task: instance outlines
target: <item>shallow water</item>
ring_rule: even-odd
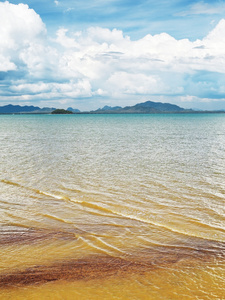
[[[224,259],[225,241],[225,207],[224,203],[225,185],[225,114],[189,114],[185,115],[21,115],[0,116],[0,242],[1,246],[0,271],[0,298],[7,299],[174,299],[223,299],[225,267]]]

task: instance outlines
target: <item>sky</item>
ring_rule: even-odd
[[[22,0],[20,1],[0,1],[0,107],[7,104],[62,108],[73,107],[82,111],[100,108],[106,105],[123,107],[146,101],[173,103],[185,108],[204,109],[225,109],[225,0],[196,1],[190,0],[87,0],[83,1],[73,0]]]

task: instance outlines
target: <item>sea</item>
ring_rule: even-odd
[[[64,115],[0,115],[0,299],[39,299],[92,299],[143,299],[148,300],[225,299],[225,114],[207,113],[190,114],[112,114],[96,115],[86,114]]]

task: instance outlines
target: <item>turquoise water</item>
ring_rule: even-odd
[[[210,268],[207,275],[201,277],[196,285],[200,289],[205,284],[218,298],[223,288],[221,284],[221,269],[224,273],[223,259],[225,238],[225,119],[225,114],[170,114],[166,115],[0,115],[0,233],[4,244],[8,247],[0,267],[3,273],[9,270],[21,269],[25,266],[43,265],[48,261],[65,260],[97,254],[108,255],[115,257],[142,257],[152,260],[152,251],[157,254],[154,259],[156,264],[161,261],[157,253],[180,250],[183,259],[190,256],[198,261],[198,256],[209,256],[213,253],[214,264],[205,261],[205,267]],[[66,235],[74,234],[77,239],[55,237],[52,241],[52,235],[59,231]],[[41,230],[52,234],[50,238],[38,233]],[[29,243],[36,238],[35,249],[31,250]],[[157,281],[160,289],[165,283],[165,279]],[[20,239],[26,243],[21,246]],[[151,252],[149,258],[146,250]],[[209,278],[214,282],[209,284]]]

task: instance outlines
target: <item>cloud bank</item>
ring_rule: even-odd
[[[185,39],[178,40],[166,33],[154,35],[149,34],[138,40],[131,40],[130,36],[125,36],[121,30],[96,27],[91,27],[83,31],[70,31],[65,28],[59,28],[55,35],[49,38],[45,25],[38,14],[26,5],[22,4],[15,5],[8,2],[0,2],[0,105],[11,103],[28,104],[37,104],[41,106],[54,106],[61,107],[72,106],[84,109],[94,109],[106,104],[115,105],[132,105],[138,102],[150,100],[175,103],[182,106],[199,107],[207,102],[215,103],[219,101],[222,105],[225,98],[225,19],[221,20],[207,36],[200,40],[192,41]]]

